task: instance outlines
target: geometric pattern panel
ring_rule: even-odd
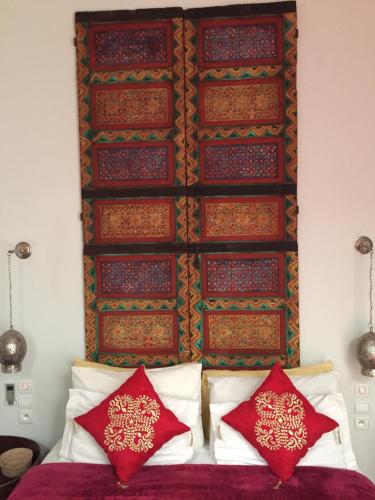
[[[231,366],[240,368],[270,366],[277,361],[284,365],[295,366],[299,364],[298,290],[298,252],[287,252],[283,255],[285,292],[280,296],[246,296],[230,292],[232,296],[215,297],[213,293],[207,293],[204,289],[208,280],[207,271],[207,263],[217,256],[219,262],[225,260],[229,262],[236,261],[243,257],[245,262],[258,256],[261,261],[267,254],[251,254],[237,255],[229,252],[225,254],[203,254],[198,257],[192,255],[189,260],[190,282],[190,329],[193,360],[202,362],[204,366],[211,367]],[[229,266],[229,273],[227,267],[221,276],[233,276],[233,266]],[[236,274],[238,284],[243,283]],[[277,254],[269,253],[270,256],[277,258]],[[203,282],[203,291],[200,290]]]
[[[224,298],[247,297],[285,297],[285,257],[282,253],[271,254],[208,254],[202,255],[202,294],[203,298]]]
[[[203,21],[199,26],[199,47],[198,51],[199,65],[203,67],[246,66],[261,64],[280,64],[282,60],[282,23],[279,17],[265,17],[256,19],[239,19]]]
[[[93,185],[96,187],[121,187],[163,185],[173,185],[174,168],[173,159],[174,159],[173,142],[169,141],[161,141],[145,142],[136,141],[138,142],[102,144],[102,143],[94,144],[92,149],[93,163]]]
[[[259,352],[263,354],[278,354],[285,353],[285,311],[276,310],[274,311],[205,311],[203,315],[204,329],[204,353],[255,354]]]
[[[263,138],[234,139],[226,140],[205,141],[200,143],[200,182],[207,184],[233,184],[277,182],[282,182],[283,170],[283,143],[281,138],[274,138],[267,137]]]
[[[103,85],[99,84],[91,86],[92,110],[92,125],[94,130],[109,130],[132,128],[132,129],[145,128],[167,128],[172,126],[173,122],[173,105],[172,96],[173,88],[171,82],[157,82],[153,83],[129,83],[123,84]]]
[[[200,99],[199,104],[200,122],[201,126],[246,125],[257,123],[280,123],[283,118],[283,103],[282,92],[283,86],[281,78],[264,78],[229,82],[225,81],[210,82],[210,81],[201,82],[199,86],[199,93]]]
[[[92,67],[98,70],[110,70],[140,68],[148,68],[167,67],[171,64],[172,54],[172,32],[170,22],[152,22],[148,23],[116,24],[94,26],[90,26],[89,33],[90,61]]]
[[[124,256],[98,256],[96,260],[97,292],[97,297],[118,298],[171,298],[176,297],[176,259],[175,255],[142,255],[133,256],[128,255]]]
[[[173,199],[148,199],[144,199],[100,200],[94,200],[95,238],[95,242],[100,243],[133,242],[156,241],[173,241],[175,238],[175,208]]]
[[[201,237],[202,241],[223,241],[280,240],[284,238],[284,199],[280,196],[268,196],[262,197],[233,197],[203,198],[200,202],[201,224]]]
[[[174,311],[113,311],[99,313],[99,346],[101,351],[115,353],[126,352],[143,353],[143,354],[156,352],[161,354],[174,353],[178,350],[177,335],[177,313]]]

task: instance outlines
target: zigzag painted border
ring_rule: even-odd
[[[282,73],[283,68],[280,64],[276,66],[264,66],[240,68],[225,68],[203,69],[199,68],[199,80],[228,80],[244,78],[248,78],[271,77],[276,76]]]
[[[195,198],[189,196],[187,200],[188,206],[188,239],[189,243],[194,243],[199,242],[200,237],[199,214],[199,201]]]
[[[196,50],[197,36],[195,23],[189,20],[185,20],[184,26],[185,26],[185,86],[186,132],[186,151],[187,173],[187,185],[192,185],[198,182],[198,177],[197,168],[198,164],[197,159],[197,134],[198,130],[197,119],[197,95],[198,67],[196,63]]]
[[[94,237],[93,214],[91,200],[83,199],[82,202],[82,217],[83,231],[83,235],[84,245],[88,244],[92,242]]]
[[[286,123],[286,127],[285,131],[286,137],[286,165],[287,181],[297,183],[297,102],[296,79],[297,40],[296,13],[290,13],[284,14],[284,30],[285,34],[284,53],[284,60],[285,70],[284,74],[286,94],[286,107],[285,111]]]
[[[189,323],[189,277],[188,258],[187,254],[181,254],[177,260],[177,288],[178,292],[177,303],[177,307],[179,318],[179,348],[178,361],[182,363],[190,361],[190,346]]]
[[[205,128],[199,129],[198,134],[198,140],[213,139],[243,138],[252,137],[267,137],[280,136],[283,131],[283,125],[268,125],[266,126],[246,128],[228,128],[220,127],[213,129],[209,129]]]
[[[191,361],[196,362],[201,362],[203,359],[202,349],[203,337],[202,320],[201,315],[202,311],[201,292],[200,272],[197,266],[197,260],[195,255],[189,255],[188,258],[189,286],[189,303],[190,307],[189,311],[190,315],[190,341]]]
[[[286,231],[288,240],[297,240],[297,199],[295,195],[285,195],[286,213]]]
[[[85,309],[86,351],[86,359],[93,361],[98,361],[98,341],[97,337],[96,310],[96,296],[95,273],[95,264],[94,259],[88,256],[83,256],[84,268],[84,293]]]
[[[90,79],[90,83],[110,83],[133,82],[141,81],[172,80],[172,69],[167,69],[151,70],[147,69],[145,70],[119,71],[96,72],[92,73]]]
[[[174,91],[175,98],[174,102],[175,110],[175,136],[174,140],[175,144],[175,174],[176,184],[186,186],[185,143],[185,91],[184,68],[184,25],[182,19],[173,19],[174,57],[173,71]],[[185,226],[186,224],[186,205],[185,207]],[[186,237],[182,241],[186,241]]]
[[[91,136],[91,131],[89,121],[90,112],[89,105],[89,70],[87,64],[88,59],[87,38],[87,23],[76,23],[76,42],[77,64],[77,76],[78,98],[80,147],[81,184],[82,188],[89,186],[91,183],[91,162],[90,158]]]
[[[143,131],[139,130],[135,131],[133,130],[125,131],[117,132],[119,131],[109,132],[101,132],[95,135],[93,142],[98,143],[105,143],[129,141],[162,141],[172,139],[173,135],[170,130],[163,130],[147,130]]]
[[[187,241],[187,201],[187,197],[176,197],[176,239],[177,241],[186,243]]]
[[[142,364],[148,367],[162,367],[175,365],[178,361],[175,355],[159,355],[161,356],[153,355],[117,355],[99,354],[98,358],[98,362],[112,366],[125,367],[134,367],[138,366]]]
[[[300,362],[299,310],[298,293],[298,256],[297,252],[287,252],[287,273],[288,279],[287,290],[288,300],[287,298],[288,312],[287,343],[287,367],[294,367],[299,366]]]
[[[149,310],[165,310],[174,309],[177,303],[175,299],[171,300],[165,299],[103,299],[97,299],[97,307],[98,311],[102,312],[107,311],[120,311]]]

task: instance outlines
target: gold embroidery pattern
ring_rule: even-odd
[[[279,204],[276,202],[223,202],[221,203],[206,203],[206,211],[207,223],[206,232],[208,237],[248,236],[264,236],[277,235],[280,230],[279,223]]]
[[[142,452],[144,453],[153,448],[154,431],[153,424],[159,420],[160,416],[160,406],[157,401],[144,394],[134,399],[129,395],[117,396],[109,402],[108,414],[110,421],[104,431],[105,439],[104,443],[108,447],[109,451],[122,451],[127,447],[134,452]]]
[[[302,448],[306,444],[307,430],[303,422],[305,413],[302,402],[295,394],[289,393],[276,394],[272,391],[267,391],[259,394],[256,398],[256,410],[260,418],[256,423],[255,428],[256,440],[262,446],[274,451],[282,448],[291,451]]]
[[[244,83],[243,85],[229,86],[225,85],[221,86],[208,86],[205,88],[204,99],[205,118],[207,122],[233,121],[260,120],[277,120],[279,111],[278,83],[273,82],[271,83],[262,83],[252,84]]]

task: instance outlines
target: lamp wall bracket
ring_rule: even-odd
[[[14,250],[10,250],[9,249],[8,254],[10,254],[14,253],[18,258],[22,259],[26,259],[30,257],[32,253],[30,244],[26,242],[18,242]]]
[[[373,242],[370,237],[365,236],[361,236],[356,242],[355,245],[355,249],[359,252],[364,255],[370,253],[373,249]]]

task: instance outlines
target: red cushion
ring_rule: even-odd
[[[252,396],[221,419],[243,435],[268,463],[271,471],[284,481],[290,478],[298,462],[324,433],[331,431],[338,426],[337,422],[327,416],[317,412],[304,396],[298,391],[278,363],[277,363],[263,383]]]
[[[130,378],[97,406],[86,413],[75,418],[75,421],[91,434],[105,451],[110,461],[115,468],[120,481],[125,484],[161,446],[175,436],[186,432],[191,429],[179,421],[173,413],[165,407],[154,389],[145,372],[144,366],[140,366]]]

